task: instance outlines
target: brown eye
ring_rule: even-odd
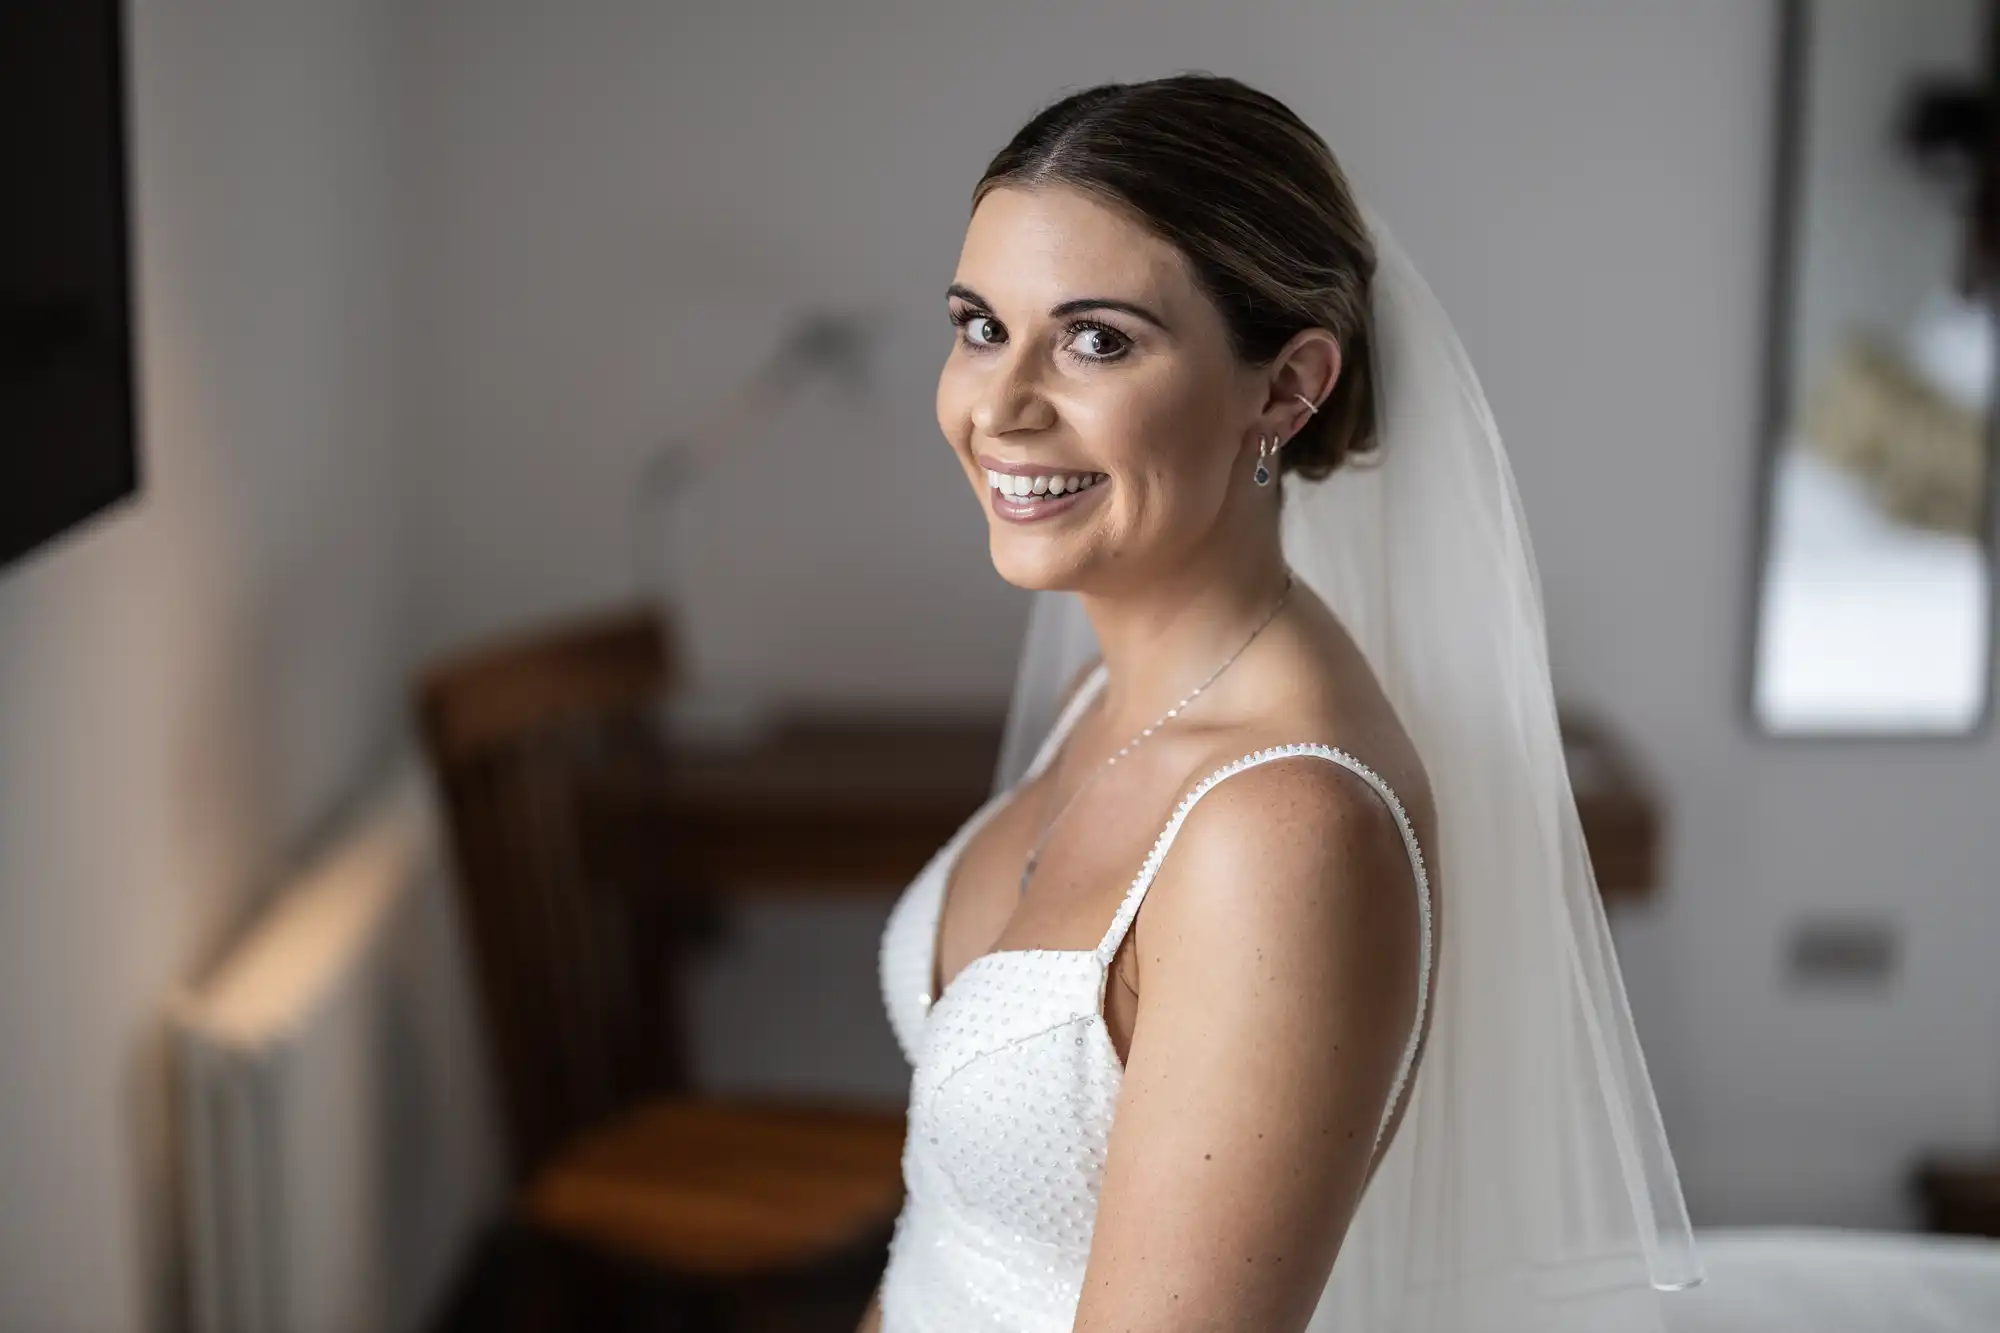
[[[974,311],[966,310],[953,313],[951,317],[953,324],[959,328],[961,340],[971,348],[988,348],[998,345],[1002,338],[982,328],[981,333],[974,335],[974,327],[990,325],[999,328],[998,321],[989,315]]]
[[[1118,359],[1127,349],[1130,340],[1123,334],[1107,325],[1085,321],[1071,326],[1071,350],[1078,360],[1089,362],[1106,362]]]

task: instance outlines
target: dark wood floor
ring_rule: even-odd
[[[641,1264],[606,1255],[511,1224],[497,1224],[483,1235],[430,1333],[756,1333],[853,1333],[887,1259],[887,1232],[812,1270],[726,1292],[698,1289],[667,1278]]]

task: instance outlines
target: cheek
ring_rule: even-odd
[[[934,405],[940,430],[957,451],[965,454],[970,431],[970,414],[973,390],[967,373],[955,355],[947,358],[939,374]]]
[[[1132,384],[1098,398],[1080,428],[1099,464],[1123,481],[1135,520],[1176,513],[1216,491],[1227,464],[1226,428],[1217,414],[1218,395],[1205,388],[1193,375],[1170,375],[1148,384]]]

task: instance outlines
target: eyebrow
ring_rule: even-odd
[[[1049,315],[1056,318],[1092,309],[1107,309],[1125,312],[1150,323],[1164,332],[1170,331],[1163,319],[1142,305],[1112,298],[1089,297],[1068,300],[1050,308]],[[991,309],[993,305],[967,286],[954,282],[947,289],[948,296],[955,296],[986,309]]]

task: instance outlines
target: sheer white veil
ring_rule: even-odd
[[[1379,463],[1346,465],[1319,483],[1283,475],[1282,545],[1293,572],[1327,602],[1362,647],[1423,758],[1439,816],[1427,857],[1437,868],[1439,936],[1431,1031],[1413,1080],[1407,1109],[1352,1222],[1310,1330],[1379,1333],[1641,1333],[1661,1327],[1661,1293],[1703,1280],[1677,1176],[1633,1024],[1569,778],[1551,683],[1540,581],[1514,477],[1482,388],[1445,312],[1374,210],[1362,207],[1378,253],[1372,286]],[[1073,594],[1036,593],[995,781],[1011,787],[1052,722],[1066,685],[1096,654],[1094,631]]]

